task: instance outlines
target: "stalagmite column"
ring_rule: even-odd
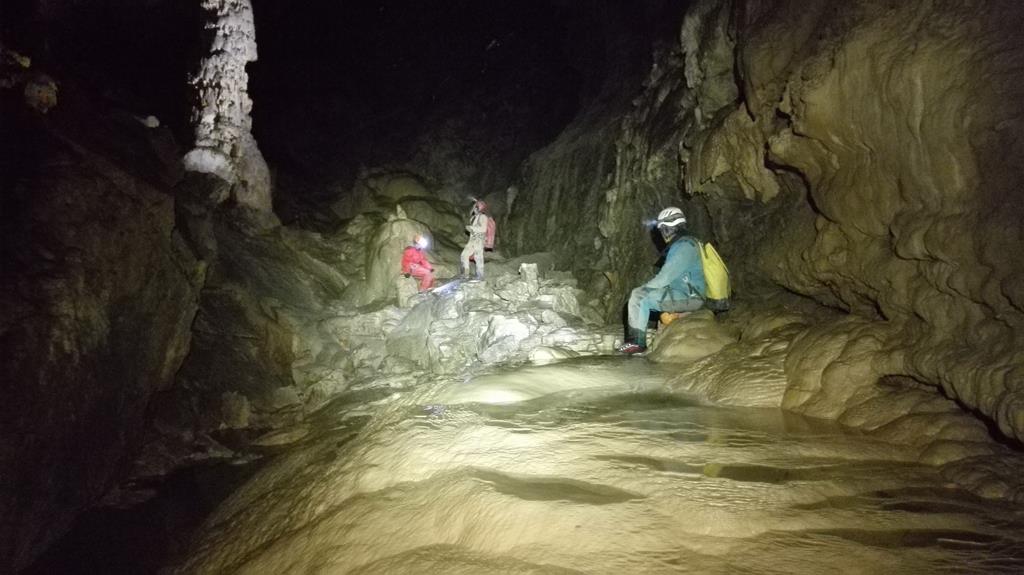
[[[267,165],[251,132],[252,101],[247,92],[248,77],[245,66],[258,58],[251,0],[202,0],[202,4],[212,17],[207,26],[214,34],[209,56],[202,61],[200,71],[192,80],[198,95],[198,102],[193,117],[196,133],[195,148],[185,156],[185,168],[190,171],[215,175],[229,184],[208,200],[218,204],[233,196],[238,205],[253,211],[257,221],[265,225],[278,223],[272,212],[270,176]]]

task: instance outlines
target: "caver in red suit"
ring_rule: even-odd
[[[425,291],[429,289],[433,286],[434,279],[432,266],[423,253],[423,249],[417,244],[404,249],[401,265],[403,275],[416,277],[419,281],[419,291]]]

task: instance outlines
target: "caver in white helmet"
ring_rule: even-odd
[[[656,221],[657,226],[659,229],[664,228],[673,228],[686,224],[686,219],[681,209],[677,207],[668,207],[660,212]]]

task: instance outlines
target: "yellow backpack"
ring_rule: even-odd
[[[715,248],[709,243],[698,243],[706,285],[706,307],[715,311],[723,311],[729,309],[730,305],[729,299],[731,295],[731,291],[728,268]]]

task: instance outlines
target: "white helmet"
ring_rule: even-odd
[[[686,219],[681,209],[677,207],[668,207],[661,211],[658,216],[656,223],[658,228],[674,227],[686,224]]]

